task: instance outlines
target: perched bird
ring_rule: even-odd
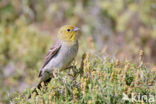
[[[78,38],[77,33],[79,30],[79,28],[71,25],[64,25],[66,26],[61,27],[58,33],[58,39],[55,44],[49,51],[46,57],[39,73],[39,76],[40,80],[37,86],[38,89],[41,89],[41,83],[44,82],[44,84],[48,84],[53,76],[53,73],[54,69],[61,70],[59,71],[66,69],[74,59],[76,57],[78,50],[79,45],[78,44]],[[35,89],[31,92],[37,92],[35,87]],[[31,95],[28,97],[31,98]]]

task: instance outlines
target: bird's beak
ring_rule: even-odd
[[[79,31],[81,29],[77,27],[76,27],[72,30],[75,31]]]

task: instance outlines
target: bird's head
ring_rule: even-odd
[[[69,42],[76,42],[78,37],[77,38],[77,33],[80,29],[80,28],[70,25],[66,25],[62,27],[61,27],[58,33],[58,38],[64,41]]]

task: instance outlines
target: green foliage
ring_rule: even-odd
[[[20,96],[13,97],[11,101],[14,103],[45,103],[50,104],[51,102],[60,103],[75,103],[79,104],[80,103],[101,104],[125,104],[127,101],[122,100],[123,94],[124,93],[128,94],[126,95],[130,95],[133,93],[138,93],[141,95],[155,94],[156,93],[152,91],[156,88],[155,87],[154,83],[149,86],[149,82],[153,81],[155,79],[153,78],[148,79],[148,75],[154,76],[154,73],[149,69],[144,66],[138,66],[134,64],[130,64],[126,62],[122,61],[121,61],[118,65],[116,61],[109,61],[109,59],[103,60],[105,59],[97,58],[96,56],[88,54],[84,61],[84,67],[83,71],[79,71],[83,69],[78,68],[78,64],[76,69],[71,69],[67,71],[61,72],[56,71],[55,76],[50,83],[47,88],[43,84],[43,88],[42,91],[38,90],[39,94],[40,95],[33,95],[31,99],[27,99],[31,91],[28,89],[23,93],[25,94],[18,93],[16,94]],[[99,63],[97,64],[95,66],[95,63]],[[147,79],[149,80],[144,80]],[[149,102],[144,102],[147,103]]]

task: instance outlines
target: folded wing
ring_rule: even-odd
[[[41,69],[39,73],[39,77],[43,76],[40,74],[42,74],[42,70],[49,62],[59,51],[61,47],[61,42],[57,41],[52,47],[52,49],[51,47],[46,57],[45,58],[44,62]]]

